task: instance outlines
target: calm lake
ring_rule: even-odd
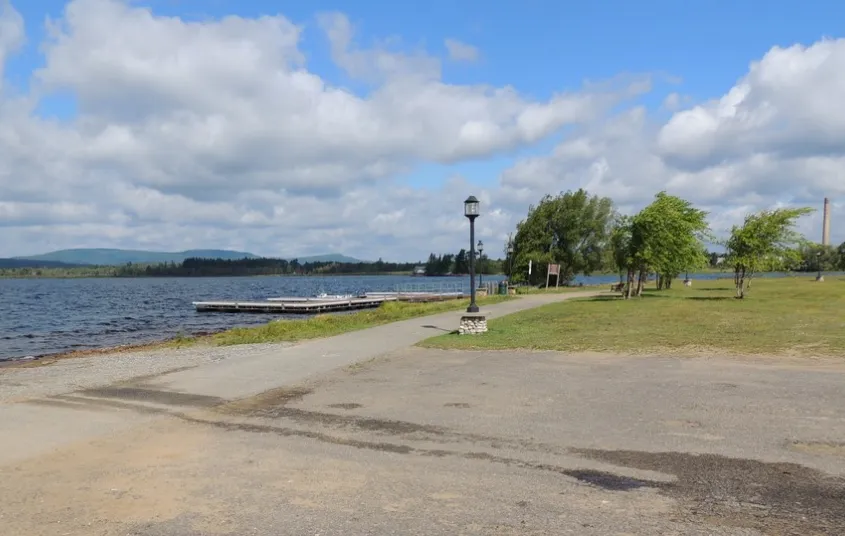
[[[432,278],[403,276],[340,276],[336,277],[281,277],[52,279],[0,279],[0,361],[77,350],[149,342],[170,338],[180,333],[187,334],[216,331],[231,327],[264,323],[280,316],[242,314],[196,313],[191,302],[206,300],[258,300],[282,296],[313,296],[320,293],[339,294],[373,291],[420,290],[469,291],[469,277]],[[615,275],[580,276],[575,280],[587,284],[603,284],[618,281]],[[696,279],[712,279],[731,275],[709,273],[690,275]],[[499,281],[503,276],[484,276],[484,280]]]
[[[469,290],[469,277],[351,276],[325,277],[268,277],[186,278],[97,278],[75,279],[0,279],[0,361],[77,350],[149,342],[170,338],[180,333],[191,334],[264,323],[281,315],[196,313],[191,302],[207,300],[262,300],[270,297],[357,293],[363,291],[434,290],[450,291]],[[484,276],[484,280],[499,281],[502,276]],[[302,320],[301,314],[292,317]]]

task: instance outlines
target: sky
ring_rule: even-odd
[[[812,206],[817,212],[801,220],[799,230],[820,241],[822,198],[832,199],[831,236],[836,245],[845,239],[845,39],[840,39],[845,3],[829,1],[787,2],[563,1],[483,2],[475,0],[337,1],[193,0],[0,0],[0,257],[30,255],[63,248],[96,247],[167,250],[221,247],[281,258],[339,252],[360,258],[413,261],[470,245],[462,203],[471,194],[482,201],[476,234],[495,257],[516,225],[543,196],[581,188],[613,199],[620,213],[635,213],[662,190],[686,198],[708,211],[712,230],[723,236],[749,212],[783,206]]]

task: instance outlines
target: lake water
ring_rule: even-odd
[[[193,334],[216,331],[232,327],[260,324],[281,316],[241,314],[196,313],[191,302],[210,300],[258,300],[281,296],[313,296],[320,293],[339,294],[373,291],[418,290],[469,291],[469,277],[434,278],[402,276],[329,276],[321,277],[146,278],[56,279],[0,279],[0,361],[77,350],[157,341],[182,334]],[[608,284],[619,280],[615,275],[579,276],[575,281],[587,284]],[[690,274],[694,279],[712,279],[732,276],[724,273]],[[502,276],[484,276],[484,280],[499,281]]]
[[[196,313],[192,301],[225,300],[263,300],[270,297],[289,296],[313,296],[321,293],[340,294],[374,291],[416,290],[469,291],[469,277],[352,276],[321,277],[151,278],[23,279],[0,279],[0,361],[77,350],[149,342],[170,338],[180,333],[189,334],[217,331],[231,327],[260,324],[282,315],[258,314]],[[484,280],[499,281],[502,276],[484,276]]]

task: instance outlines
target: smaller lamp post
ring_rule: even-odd
[[[816,253],[817,265],[817,276],[816,280],[819,281],[823,281],[823,279],[821,267],[821,257],[822,253],[823,252],[819,251]]]
[[[512,258],[514,251],[513,241],[511,236],[509,235],[508,243],[507,247],[508,263],[508,280],[510,280],[512,276]]]
[[[483,243],[480,239],[477,244],[478,253],[479,259],[479,287],[483,287],[483,247],[484,247]]]
[[[479,215],[479,201],[473,196],[469,196],[464,203],[464,213],[470,222],[470,257],[469,261],[471,290],[471,302],[467,310],[468,313],[479,313],[479,308],[476,303],[475,267],[475,250],[474,227],[474,221]]]

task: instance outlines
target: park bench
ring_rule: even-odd
[[[611,292],[621,292],[623,291],[625,287],[625,283],[617,283],[612,285],[611,286]]]

